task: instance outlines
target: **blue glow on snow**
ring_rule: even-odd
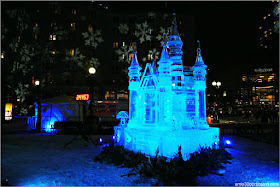
[[[129,79],[129,120],[127,124],[120,123],[118,126],[114,127],[116,139],[117,143],[135,152],[140,151],[148,155],[154,155],[156,150],[159,149],[159,154],[171,158],[178,150],[178,146],[182,147],[183,158],[187,159],[190,154],[198,150],[200,146],[213,146],[215,142],[219,142],[219,128],[209,128],[206,118],[206,66],[202,58],[200,46],[198,47],[196,60],[194,66],[189,68],[191,73],[185,76],[183,72],[182,49],[183,43],[178,33],[176,21],[174,17],[171,35],[168,44],[165,33],[164,36],[163,46],[160,61],[147,64],[141,77],[141,70],[137,58],[137,54],[134,46],[133,57],[128,73]]]

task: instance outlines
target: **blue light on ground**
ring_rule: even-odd
[[[100,143],[104,142],[103,141],[102,137],[101,139],[100,137],[98,141],[100,142],[98,143]]]
[[[115,141],[116,138],[114,134],[112,137],[112,141]]]
[[[233,146],[233,142],[231,140],[227,139],[226,139],[222,142],[224,142],[224,146],[227,147],[232,147]]]
[[[228,145],[230,145],[232,143],[228,140],[227,140],[224,142]]]

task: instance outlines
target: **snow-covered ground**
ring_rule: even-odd
[[[23,186],[117,186],[133,186],[137,185],[146,186],[151,184],[152,180],[145,180],[136,175],[128,176],[130,169],[124,168],[119,168],[112,165],[98,163],[93,161],[94,157],[98,154],[99,149],[90,142],[86,142],[79,137],[75,140],[65,149],[62,147],[75,136],[71,135],[55,135],[33,134],[10,134],[8,135],[2,135],[2,152],[1,161],[2,166],[1,179],[7,178],[10,185]],[[279,150],[277,146],[254,141],[238,137],[229,137],[233,143],[233,147],[227,150],[232,153],[233,158],[232,163],[226,165],[224,176],[213,175],[211,174],[207,176],[197,178],[198,185],[222,185],[233,186],[238,182],[268,182],[270,183],[279,181]],[[109,141],[111,136],[102,136],[105,141]],[[90,136],[95,140],[100,136]]]

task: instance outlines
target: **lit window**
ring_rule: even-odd
[[[20,41],[20,36],[18,36],[18,44]]]
[[[262,29],[261,25],[259,28],[260,29]]]
[[[272,32],[268,33],[271,34],[272,34]]]
[[[267,15],[270,16],[270,14]]]
[[[49,40],[52,40],[52,37],[54,36],[50,35],[49,38]]]
[[[55,51],[52,51],[52,54],[55,54]]]
[[[264,78],[264,76],[259,76],[260,78]]]
[[[76,15],[76,10],[73,10],[73,14]]]
[[[266,32],[268,31],[264,31],[264,34],[268,33]]]
[[[175,83],[172,83],[172,86],[175,86]]]
[[[88,31],[92,31],[92,27],[90,25],[88,28]]]
[[[123,61],[125,56],[123,53],[122,56]]]
[[[276,24],[276,21],[273,23]]]
[[[118,48],[118,42],[116,42],[115,46],[116,44],[116,48]]]
[[[75,23],[71,23],[71,27],[74,28],[75,28]]]
[[[1,57],[3,60],[4,56],[4,52],[1,52]]]
[[[242,79],[242,81],[246,81],[246,76],[243,76]]]
[[[129,61],[132,61],[132,56],[134,55],[130,54],[129,57]]]
[[[74,49],[70,49],[70,54],[73,55],[74,55]]]
[[[267,34],[264,36],[267,37]]]
[[[125,46],[125,42],[123,42],[123,46]]]
[[[266,19],[266,17],[262,18],[265,19]]]
[[[56,40],[56,35],[53,35],[53,40]]]
[[[147,56],[147,60],[152,60],[153,59],[152,54],[148,54]]]
[[[38,23],[37,24],[36,22],[35,27],[38,27]]]
[[[264,47],[267,48],[267,46]]]

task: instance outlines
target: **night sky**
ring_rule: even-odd
[[[279,43],[271,49],[260,49],[258,41],[259,37],[258,34],[259,20],[269,13],[272,13],[273,7],[277,4],[270,1],[260,2],[188,2],[173,2],[112,2],[108,5],[110,10],[117,12],[158,11],[162,10],[162,12],[171,14],[174,12],[179,16],[194,16],[195,20],[195,40],[200,39],[203,58],[208,67],[208,86],[214,80],[221,81],[225,89],[236,88],[240,85],[242,75],[246,74],[251,67],[274,67],[278,73],[279,63]],[[279,34],[277,40],[279,42]],[[178,29],[180,33],[179,25]]]

